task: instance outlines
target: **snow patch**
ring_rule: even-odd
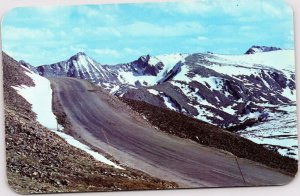
[[[110,165],[118,169],[123,169],[123,168],[117,165],[103,156],[104,155],[99,154],[99,153],[92,150],[86,145],[73,138],[73,137],[62,132],[61,132],[54,130],[50,130],[52,131],[58,135],[62,138],[69,144],[72,146],[84,151],[93,157],[98,161],[99,161],[108,165]]]
[[[250,113],[241,117],[239,117],[239,120],[242,122],[248,119],[258,119],[261,114],[260,112],[254,112]]]
[[[123,72],[119,72],[118,79],[124,83],[126,83],[131,85],[135,85],[137,83],[135,82],[140,82],[140,84],[148,84],[145,86],[152,86],[156,84],[157,82],[157,78],[154,76],[135,75],[131,72],[128,72],[122,71]]]
[[[213,56],[219,57],[217,61],[215,58],[215,62],[235,64],[244,65],[246,65],[250,67],[253,67],[253,65],[263,65],[277,69],[281,70],[285,70],[294,71],[295,69],[295,54],[294,50],[278,50],[276,51],[258,53],[246,55],[215,55]]]
[[[186,57],[189,55],[185,54],[169,54],[167,55],[161,55],[155,56],[156,59],[160,59],[158,60],[163,63],[165,65],[162,71],[160,72],[167,72],[171,70],[177,63],[181,61],[182,62],[184,62]]]
[[[191,80],[196,81],[206,86],[207,83],[210,87],[210,90],[217,90],[217,91],[221,90],[223,85],[223,81],[219,78],[215,77],[202,77],[198,75],[197,75]]]
[[[13,87],[17,92],[17,93],[23,97],[31,104],[32,104],[32,111],[37,114],[37,121],[41,124],[47,128],[52,129],[56,129],[57,127],[57,123],[56,116],[53,114],[52,109],[52,91],[49,80],[36,74],[32,72],[23,72],[32,79],[35,84],[35,86],[34,87],[30,87],[23,85],[15,87]]]
[[[296,94],[294,90],[293,92],[290,88],[289,90],[289,87],[287,87],[283,90],[282,95],[283,96],[291,100],[292,101],[296,101]]]
[[[154,66],[160,62],[162,62],[156,57],[150,57],[149,61],[148,62],[149,64]]]
[[[196,108],[199,114],[195,117],[200,120],[208,123],[212,123],[211,120],[210,120],[206,117],[213,117],[213,114],[210,112],[209,112],[200,106],[196,106]]]
[[[171,100],[168,96],[164,95],[162,95],[162,97],[164,100],[164,102],[167,107],[168,108],[172,110],[177,111],[177,110],[173,105]]]
[[[152,89],[148,89],[149,92],[154,95],[159,95],[159,92],[156,90]]]
[[[231,115],[235,115],[235,111],[236,112],[233,108],[232,110],[232,106],[227,106],[229,107],[223,107],[222,110],[227,113]]]
[[[110,91],[111,94],[113,94],[121,88],[117,85],[115,86],[113,86],[113,87]]]
[[[181,66],[181,70],[173,79],[173,80],[178,81],[182,81],[186,83],[190,83],[192,81],[187,75],[189,71],[189,70],[186,64],[184,64]]]

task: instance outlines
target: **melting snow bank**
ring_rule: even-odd
[[[92,156],[97,160],[104,163],[112,166],[119,169],[124,169],[107,159],[102,155],[90,149],[87,145],[83,144],[75,139],[73,137],[62,132],[57,131],[58,124],[55,116],[52,111],[52,91],[49,80],[34,73],[30,71],[24,73],[31,78],[36,85],[33,87],[29,87],[24,85],[15,87],[11,87],[13,88],[32,105],[32,109],[37,115],[37,121],[41,124],[55,133],[62,138],[69,144],[79,149],[84,151]]]
[[[97,160],[109,165],[114,166],[114,167],[119,169],[123,169],[123,168],[119,166],[107,159],[102,155],[92,150],[86,145],[73,138],[73,137],[62,132],[57,131],[55,130],[51,130],[55,133],[65,140],[65,141],[71,145],[84,151],[92,156]]]
[[[34,87],[30,87],[23,85],[17,87],[13,87],[18,93],[20,95],[26,99],[31,105],[32,103],[32,109],[37,115],[37,121],[41,123],[44,126],[50,129],[56,129],[57,127],[57,123],[56,118],[52,111],[52,89],[51,89],[49,80],[38,75],[30,71],[31,72],[25,72],[25,74],[31,78],[35,84],[35,86]]]

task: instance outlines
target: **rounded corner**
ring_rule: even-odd
[[[13,187],[11,183],[9,181],[7,175],[6,176],[6,183],[8,188],[13,192],[20,195],[26,195],[30,194],[30,193],[19,191]]]
[[[16,6],[16,7],[9,8],[8,10],[5,10],[1,16],[0,20],[1,26],[1,30],[3,27],[3,23],[7,15],[14,11],[15,10],[25,8],[27,7],[20,6]]]
[[[287,186],[294,182],[295,181],[299,178],[300,178],[299,173],[299,168],[294,175],[293,173],[293,177],[292,175],[291,178],[285,182],[282,182],[284,183],[277,185],[280,186]]]
[[[280,186],[287,186],[292,183],[295,179],[295,177],[291,178],[289,181],[283,182],[284,183],[277,185]]]
[[[283,0],[283,1],[287,7],[290,11],[293,17],[294,17],[294,15],[295,11],[293,6],[286,0]]]

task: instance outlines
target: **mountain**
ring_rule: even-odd
[[[177,58],[178,62],[173,64],[173,66],[164,66],[170,68],[160,72],[159,76],[136,76],[130,72],[119,72],[119,77],[124,78],[123,82],[131,85],[138,84],[142,86],[138,88],[128,88],[125,93],[117,91],[115,94],[128,98],[145,101],[157,105],[164,105],[169,108],[211,123],[221,125],[225,127],[242,122],[251,113],[255,113],[258,115],[263,114],[264,104],[276,105],[284,103],[288,104],[295,101],[295,73],[291,70],[279,70],[272,67],[267,62],[268,57],[267,55],[263,66],[259,61],[265,58],[258,54],[252,55],[250,60],[247,55],[235,56],[215,55],[198,53]],[[293,51],[285,51],[280,53],[277,51],[271,55],[282,57],[283,61],[291,55]],[[161,63],[165,64],[161,59]]]
[[[50,65],[44,65],[37,68],[40,75],[49,76],[69,76],[88,80],[101,86],[116,96],[146,102],[159,107],[167,108],[232,131],[237,131],[242,135],[251,139],[255,140],[255,135],[248,134],[255,126],[260,124],[269,125],[284,117],[288,119],[296,119],[295,114],[296,89],[295,84],[295,62],[293,50],[283,50],[274,47],[254,46],[250,48],[261,51],[242,55],[221,55],[209,53],[179,54],[171,54],[154,56],[148,55],[142,56],[135,61],[128,63],[113,65],[103,65],[93,60],[84,53],[79,53],[68,60]],[[279,127],[274,136],[286,135],[280,139],[291,141],[289,146],[285,145],[283,154],[288,154],[296,157],[297,151],[297,145],[295,141],[296,127],[295,122],[290,125],[289,134],[286,133],[285,124],[275,124]],[[262,135],[260,143],[274,147],[274,142],[264,143],[266,135]],[[294,115],[288,117],[285,115]]]
[[[254,46],[256,45],[253,46],[249,49],[247,50],[245,54],[253,54],[263,52],[267,52],[279,50],[283,50],[280,48],[275,47],[261,46]]]
[[[52,77],[73,77],[88,80],[92,82],[97,84],[112,83],[117,80],[116,75],[115,75],[109,71],[108,66],[100,64],[95,61],[82,52],[80,52],[75,55],[70,58],[70,59],[49,65],[42,65],[37,67],[36,70],[41,76]]]

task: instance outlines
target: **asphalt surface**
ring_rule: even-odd
[[[236,159],[236,157],[226,152],[216,149],[203,146],[192,141],[163,133],[153,127],[146,121],[130,109],[123,103],[114,97],[106,93],[96,89],[87,81],[70,78],[51,78],[50,80],[54,88],[54,96],[57,96],[61,103],[64,110],[72,125],[72,135],[79,140],[87,142],[88,144],[109,154],[123,165],[140,170],[158,178],[178,183],[181,188],[218,187],[280,185],[285,184],[291,181],[292,177],[283,174],[278,171],[246,159]]]

